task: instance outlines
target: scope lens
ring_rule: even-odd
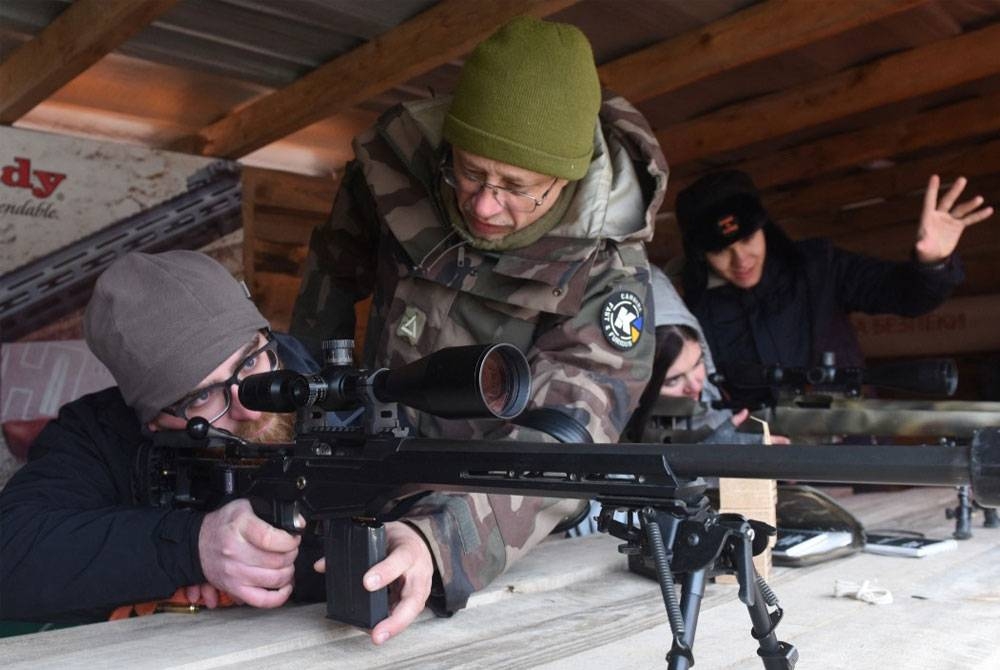
[[[504,419],[510,419],[521,413],[527,404],[530,391],[530,371],[524,355],[515,347],[509,344],[495,344],[490,347],[482,358],[479,367],[479,393],[483,404],[494,416]]]
[[[502,355],[499,351],[492,351],[483,362],[480,379],[484,403],[492,413],[498,416],[503,416],[508,405],[513,395],[512,381],[510,372]]]

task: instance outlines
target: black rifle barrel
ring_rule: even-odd
[[[939,446],[856,445],[818,445],[812,446],[778,445],[767,447],[740,445],[667,445],[667,459],[675,473],[680,476],[708,475],[739,478],[793,479],[823,482],[947,485],[969,483],[971,469],[970,455],[968,448]]]
[[[561,444],[414,438],[401,440],[396,452],[411,469],[410,473],[426,483],[456,481],[455,469],[477,471],[511,470],[510,492],[529,490],[514,472],[537,470],[572,473],[578,478],[594,473],[619,475],[632,472],[647,477],[657,474],[656,462],[664,465],[679,479],[704,476],[834,482],[951,486],[973,484],[978,500],[991,507],[1000,504],[1000,431],[993,429],[978,432],[971,445],[949,446],[925,445],[799,445],[616,444]],[[562,483],[541,486],[555,492],[565,488]],[[652,476],[641,489],[656,488]],[[501,482],[486,485],[488,489],[505,488]]]

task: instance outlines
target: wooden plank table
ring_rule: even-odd
[[[539,668],[563,670],[664,668],[670,633],[656,583],[628,573],[612,537],[599,536],[545,542],[494,584],[472,597],[468,608],[447,620],[425,614],[399,637],[375,648],[363,632],[325,620],[323,604],[290,606],[274,611],[239,608],[192,614],[166,614],[71,628],[0,640],[0,665],[7,669],[68,668],[256,668],[306,670],[313,668]],[[976,527],[973,538],[959,543],[958,550],[918,559],[861,554],[805,568],[776,568],[770,582],[786,612],[778,637],[795,645],[800,654],[799,670],[888,668],[981,670],[1000,668],[1000,530]],[[709,584],[703,604],[694,650],[697,669],[761,669],[745,608],[737,601],[735,585]],[[924,489],[851,495],[841,501],[869,527],[916,530],[940,537],[949,537],[955,525],[944,518],[944,509],[956,503],[952,489]],[[893,604],[878,606],[832,595],[836,579],[875,580],[894,594]]]

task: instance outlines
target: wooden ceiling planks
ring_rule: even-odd
[[[820,13],[814,5],[796,0],[770,0],[603,65],[598,69],[603,83],[636,104],[673,92],[683,87],[750,63],[761,61],[911,9],[922,4],[927,0],[846,0],[826,5]],[[780,24],[781,30],[769,29]]]
[[[511,0],[501,3],[471,4],[464,0],[444,0],[438,4],[388,32],[325,64],[286,87],[204,128],[194,136],[177,142],[171,148],[205,155],[237,158],[337,112],[345,110],[370,97],[462,55],[508,20],[522,14],[545,16],[573,4],[577,0]]]
[[[1000,138],[985,142],[977,143],[942,153],[936,153],[917,160],[901,163],[888,169],[869,171],[844,177],[806,184],[782,193],[770,194],[765,200],[771,214],[779,218],[792,215],[801,215],[813,211],[837,209],[877,198],[892,198],[924,187],[930,175],[937,173],[953,177],[961,174],[971,178],[989,175],[1000,171]]]
[[[681,164],[789,134],[799,130],[987,77],[1000,73],[1000,60],[997,56],[997,46],[1000,42],[1000,23],[968,33],[890,56],[872,63],[840,72],[782,91],[750,100],[658,131],[658,139],[674,164]]]
[[[875,161],[885,161],[930,148],[941,148],[966,140],[986,137],[1000,132],[1000,92],[932,109],[901,120],[892,119],[850,132],[837,134],[780,151],[770,152],[729,166],[752,174],[757,186],[764,190],[796,182],[807,181],[848,169],[863,169]],[[671,203],[678,192],[693,182],[702,172],[672,178],[668,192],[668,199]]]
[[[0,104],[0,123],[8,124],[12,123],[142,29],[173,6],[178,0],[78,0],[57,16],[41,33],[6,57],[0,65],[0,89],[3,93]]]
[[[665,212],[672,208],[676,191],[710,168],[733,166],[748,170],[763,188],[767,201],[796,236],[862,232],[905,228],[906,200],[916,197],[931,172],[940,171],[946,180],[965,170],[992,193],[1000,171],[995,154],[1000,132],[1000,0],[856,0],[826,3],[774,0],[755,3],[748,0],[635,0],[625,3],[602,0],[519,0],[503,3],[444,0],[405,22],[379,15],[374,6],[355,16],[371,34],[354,36],[365,43],[278,90],[247,79],[229,78],[126,57],[129,42],[60,88],[49,90],[47,100],[19,120],[19,125],[98,135],[215,155],[243,156],[246,162],[317,174],[335,173],[350,156],[350,139],[379,112],[392,102],[450,91],[465,51],[509,16],[526,11],[579,25],[593,42],[603,82],[637,103],[661,138],[673,172]],[[352,6],[286,3],[272,20],[308,19],[307,12],[355,12]],[[652,250],[657,261],[677,251],[675,224],[665,215]],[[99,23],[79,25],[78,43],[92,42],[107,52],[116,48]],[[196,25],[200,11],[226,12],[227,3],[179,1],[187,25]],[[269,3],[241,3],[241,20],[253,22],[256,9],[266,21]],[[31,43],[38,51],[55,21]],[[226,27],[224,18],[215,15],[207,25]],[[844,208],[865,199],[877,203],[868,207]],[[94,6],[93,0],[80,0],[72,8]],[[206,34],[200,48],[211,48],[212,34]],[[142,20],[127,22],[134,33]],[[379,25],[396,27],[373,33]]]

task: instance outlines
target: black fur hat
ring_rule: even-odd
[[[769,219],[759,197],[759,193],[748,174],[737,170],[726,170],[705,175],[680,192],[676,200],[676,216],[682,232],[686,252],[690,258],[692,252],[699,254],[721,250],[759,230]]]

